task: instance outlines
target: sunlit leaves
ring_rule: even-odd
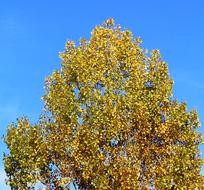
[[[121,29],[120,25],[115,25],[113,19],[109,19],[101,26],[96,26],[89,41],[82,38],[78,47],[72,41],[68,41],[64,51],[60,55],[62,62],[60,71],[54,71],[52,75],[46,79],[44,100],[45,104],[45,112],[37,126],[31,126],[27,120],[19,120],[19,126],[9,128],[5,140],[10,151],[9,155],[5,156],[5,163],[6,171],[9,177],[8,183],[17,188],[27,188],[39,181],[45,185],[47,189],[69,189],[72,183],[80,189],[156,189],[160,190],[167,189],[203,189],[203,178],[199,172],[203,163],[198,147],[203,140],[197,129],[200,125],[196,111],[187,111],[186,103],[180,103],[173,99],[172,88],[173,82],[169,75],[167,63],[163,61],[160,52],[156,50],[151,51],[149,55],[145,49],[141,47],[142,41],[140,37],[134,39],[130,31]],[[21,169],[13,169],[13,167]]]
[[[25,189],[26,187],[30,187],[34,184],[40,179],[41,179],[40,172],[46,167],[47,163],[47,148],[45,143],[43,140],[43,131],[37,126],[31,126],[29,122],[26,118],[21,118],[23,119],[19,119],[17,125],[13,124],[9,126],[7,134],[5,141],[10,151],[10,155],[6,156],[4,159],[5,169],[7,174],[9,178],[7,183],[13,188],[17,187],[21,187]]]

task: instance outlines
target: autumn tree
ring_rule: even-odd
[[[33,189],[36,183],[40,182],[48,189],[71,189],[71,183],[76,189],[85,190],[143,190],[147,189],[164,190],[178,189],[179,190],[204,189],[204,179],[200,172],[203,162],[200,154],[199,147],[203,140],[197,129],[200,126],[196,110],[187,111],[186,103],[181,103],[173,98],[172,89],[173,82],[169,75],[167,64],[163,60],[158,50],[152,50],[149,54],[141,45],[141,38],[133,38],[131,31],[121,29],[120,25],[115,25],[113,19],[109,19],[103,25],[95,27],[91,34],[90,40],[80,39],[80,44],[76,47],[73,41],[67,41],[65,51],[60,54],[62,61],[60,70],[55,71],[46,79],[44,100],[45,106],[45,111],[35,125],[31,125],[28,119],[24,118],[19,119],[17,123],[9,126],[7,134],[4,139],[10,151],[4,158],[5,169],[8,177],[7,183],[14,189]]]

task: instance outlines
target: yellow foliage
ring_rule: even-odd
[[[200,126],[196,110],[188,112],[185,103],[180,103],[173,99],[172,90],[173,82],[169,75],[167,63],[162,60],[159,50],[152,50],[149,55],[146,49],[141,47],[142,38],[134,38],[131,32],[127,30],[122,30],[120,26],[115,24],[113,19],[109,19],[101,26],[96,26],[92,33],[91,40],[81,39],[78,47],[71,41],[67,41],[64,52],[60,54],[62,62],[60,71],[56,71],[46,79],[46,91],[43,97],[46,111],[36,126],[30,126],[27,120],[19,120],[18,126],[9,128],[5,140],[11,153],[5,156],[5,162],[6,172],[9,177],[8,184],[15,189],[25,189],[33,186],[39,181],[43,183],[47,189],[70,189],[70,184],[74,184],[80,189],[95,190],[99,189],[110,190],[136,190],[155,189],[159,190],[184,189],[204,189],[204,181],[200,171],[203,164],[198,147],[203,140],[200,134],[196,129]]]

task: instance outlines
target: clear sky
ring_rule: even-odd
[[[43,104],[40,98],[43,94],[44,78],[60,67],[60,60],[58,57],[58,52],[63,51],[66,40],[71,39],[76,41],[81,37],[89,38],[91,31],[95,25],[100,24],[108,18],[112,17],[119,24],[133,32],[134,36],[141,36],[143,40],[142,46],[150,50],[155,48],[160,50],[164,60],[168,63],[171,76],[174,80],[174,97],[180,101],[186,101],[189,109],[194,108],[198,110],[201,123],[204,123],[204,57],[204,0],[148,0],[144,1],[140,0],[114,0],[92,1],[88,0],[84,1],[54,0],[37,0],[33,1],[21,0],[0,0],[0,108],[0,135],[5,134],[8,123],[15,122],[17,117],[24,116],[28,116],[32,122],[37,121],[38,117],[42,110]],[[4,184],[4,179],[5,175],[3,171],[2,156],[6,148],[1,139],[0,144],[0,189],[7,189]],[[204,135],[204,126],[200,130]],[[204,153],[204,146],[200,148]]]

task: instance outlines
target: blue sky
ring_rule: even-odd
[[[171,76],[174,80],[174,97],[180,101],[186,101],[189,109],[194,108],[198,110],[201,123],[204,123],[204,108],[203,104],[204,90],[204,58],[203,54],[204,48],[204,0],[173,0],[169,1],[159,0],[140,1],[136,0],[94,1],[88,1],[46,0],[42,1],[38,0],[33,1],[21,0],[0,0],[0,108],[0,135],[4,135],[8,124],[15,121],[17,117],[26,115],[30,118],[32,122],[36,121],[43,108],[43,104],[40,98],[43,94],[44,78],[60,67],[60,60],[58,57],[58,52],[63,51],[66,40],[71,39],[76,41],[81,37],[89,38],[91,31],[95,25],[100,24],[108,18],[113,17],[115,21],[133,32],[134,36],[141,36],[143,40],[142,46],[150,50],[155,48],[160,50],[164,60],[168,63]],[[4,177],[2,161],[0,161],[0,189],[7,189],[4,184],[3,179]],[[5,145],[0,140],[0,160],[2,160],[2,155],[5,150]],[[204,135],[204,126],[200,130]],[[204,146],[200,147],[204,153]]]

